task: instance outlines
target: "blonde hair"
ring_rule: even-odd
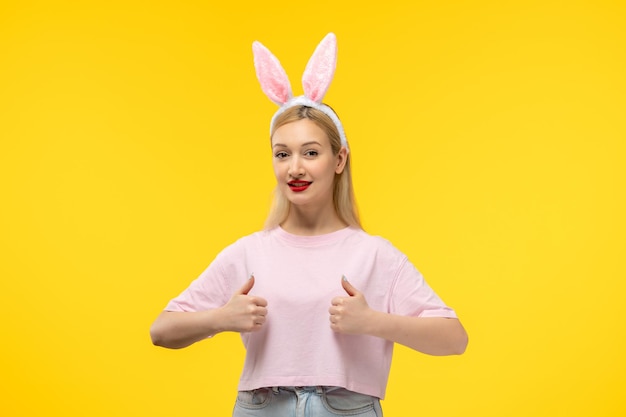
[[[336,126],[332,119],[321,111],[304,105],[290,107],[276,117],[272,126],[271,135],[281,126],[304,119],[311,120],[325,132],[328,136],[333,154],[337,155],[342,147],[340,135]],[[343,171],[335,176],[333,191],[333,200],[336,213],[343,222],[352,227],[362,228],[359,217],[353,189],[350,165],[350,151],[346,155],[347,160]],[[265,228],[270,229],[278,226],[285,221],[289,213],[291,204],[277,187],[274,191],[273,202],[265,223]]]

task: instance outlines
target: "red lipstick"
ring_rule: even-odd
[[[312,182],[297,180],[293,180],[288,182],[288,185],[292,191],[297,192],[301,192],[305,190],[309,187]]]

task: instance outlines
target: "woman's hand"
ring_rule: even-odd
[[[360,334],[367,333],[367,326],[373,312],[369,307],[363,294],[350,284],[345,277],[342,277],[342,285],[348,296],[346,297],[336,297],[331,300],[331,307],[329,308],[331,328],[334,332],[349,334]]]
[[[224,321],[224,331],[247,332],[259,331],[266,320],[267,310],[267,302],[264,298],[247,295],[254,285],[254,277],[252,276],[240,289],[236,291],[228,302],[221,308]]]

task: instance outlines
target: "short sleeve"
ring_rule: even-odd
[[[405,256],[399,267],[392,289],[390,308],[392,314],[420,317],[434,317],[457,318],[456,314],[453,309],[447,306],[442,300],[430,287],[426,282],[422,275]]]
[[[170,301],[165,308],[166,311],[194,312],[207,310],[221,307],[227,303],[232,294],[231,283],[229,282],[227,270],[232,269],[230,260],[236,250],[235,246],[230,246],[220,253],[202,273],[179,295]]]

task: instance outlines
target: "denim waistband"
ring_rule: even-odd
[[[339,387],[315,386],[279,386],[277,387],[271,387],[272,391],[276,394],[281,390],[285,391],[289,391],[297,393],[310,392],[315,392],[319,395],[337,388]]]

